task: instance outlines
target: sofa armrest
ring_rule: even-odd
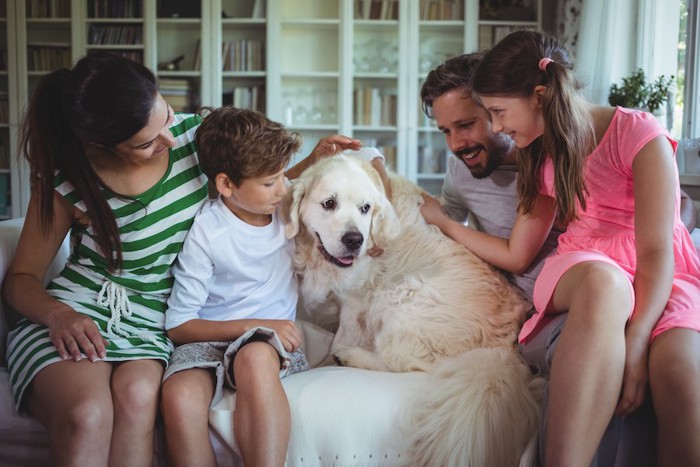
[[[0,221],[0,285],[4,281],[5,275],[13,258],[23,225],[24,218],[17,218],[13,219]],[[0,299],[0,367],[6,367],[6,361],[5,354],[8,329],[8,318],[11,313],[15,313]],[[45,283],[57,275],[66,263],[69,253],[69,236],[67,236],[59,250],[45,277]]]

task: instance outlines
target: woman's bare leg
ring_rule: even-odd
[[[110,453],[110,467],[122,466],[129,467],[150,467],[153,462],[154,432],[163,370],[163,364],[156,360],[133,360],[114,364],[111,384],[114,413],[114,421]]]
[[[551,305],[558,311],[568,311],[568,316],[554,354],[550,377],[550,394],[545,443],[545,465],[558,467],[589,466],[604,432],[612,416],[620,394],[625,360],[625,324],[631,310],[632,304],[627,277],[613,266],[598,262],[586,262],[575,266],[562,276],[555,290]]]
[[[112,396],[110,392],[111,364],[104,362],[91,362],[85,359],[79,362],[70,360],[52,364],[40,371],[34,379],[27,397],[27,410],[45,425],[49,432],[50,462],[52,466],[107,466],[112,434],[113,418]]]
[[[233,363],[237,394],[234,416],[235,436],[245,465],[256,466],[283,466],[285,459],[290,433],[291,417],[287,398],[279,377],[280,363],[278,354],[272,346],[263,342],[256,342],[244,345],[236,355]]]

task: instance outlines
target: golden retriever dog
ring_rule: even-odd
[[[283,206],[287,235],[296,240],[295,267],[301,278],[300,293],[307,309],[322,309],[329,299],[339,308],[339,325],[330,351],[339,364],[373,370],[397,372],[422,371],[432,373],[431,383],[416,399],[411,417],[413,457],[408,465],[496,467],[516,465],[537,430],[543,380],[534,377],[515,348],[516,336],[529,304],[497,271],[423,220],[419,210],[422,200],[420,187],[395,174],[390,174],[391,202],[387,197],[379,175],[368,162],[352,156],[340,155],[318,161],[293,183]],[[367,255],[373,247],[384,251],[376,256]]]

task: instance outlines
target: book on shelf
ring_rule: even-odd
[[[189,111],[191,107],[190,96],[190,85],[188,79],[170,78],[159,78],[159,91],[167,103],[171,105],[174,111],[179,112],[184,112]]]
[[[396,108],[398,99],[395,91],[371,86],[370,87],[358,88],[354,90],[353,100],[354,124],[361,126],[396,126]]]
[[[88,18],[139,18],[143,16],[143,0],[92,0],[88,2]]]
[[[48,71],[60,68],[71,68],[71,61],[69,45],[56,43],[57,44],[37,45],[28,45],[27,62],[28,71]]]
[[[0,173],[0,216],[6,217],[11,214],[10,187],[10,173]]]
[[[265,113],[265,86],[233,86],[231,90],[223,94],[222,105],[231,105],[238,108],[246,108],[256,110]]]
[[[71,0],[27,0],[26,5],[26,13],[28,18],[69,18],[71,15]]]
[[[231,42],[226,42],[222,44],[222,67],[223,71],[260,71],[264,70],[264,62],[263,55],[264,49],[262,41],[245,39]]]
[[[9,142],[6,137],[0,137],[0,170],[8,170],[10,167],[10,156]]]
[[[252,12],[251,13],[251,18],[255,19],[266,18],[266,0],[253,0]]]
[[[88,43],[92,45],[138,45],[142,44],[142,26],[104,25],[90,25],[88,36]]]
[[[7,93],[3,92],[0,95],[0,124],[5,124],[9,123],[9,99]],[[3,142],[5,141],[0,141]]]
[[[195,48],[194,58],[193,59],[192,70],[197,71],[201,70],[201,38],[197,38]]]
[[[460,0],[420,0],[420,20],[463,20],[463,15],[462,6],[463,2]]]
[[[354,19],[377,20],[394,20],[398,19],[398,0],[355,0],[354,9]]]
[[[397,154],[397,149],[395,145],[380,145],[376,148],[385,156],[385,165],[392,170],[397,170],[396,166]]]

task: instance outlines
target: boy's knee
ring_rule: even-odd
[[[259,373],[269,369],[277,372],[280,367],[280,362],[278,353],[271,345],[265,342],[253,342],[245,345],[239,349],[234,358],[234,372],[238,373],[242,371]]]
[[[192,369],[174,374],[163,383],[161,394],[161,409],[164,415],[175,414],[180,414],[197,413],[204,410],[205,414],[212,398],[214,389],[213,377],[208,370],[198,369]],[[188,372],[196,372],[187,375]]]

